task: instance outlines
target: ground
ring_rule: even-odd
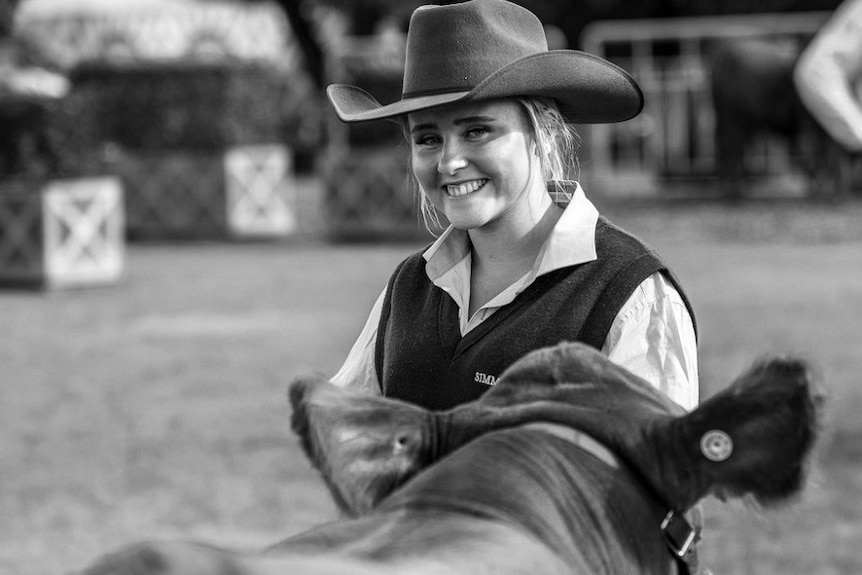
[[[0,575],[54,575],[71,572],[114,546],[143,538],[179,536],[253,548],[335,517],[335,508],[289,432],[286,387],[293,376],[312,370],[332,374],[340,364],[395,264],[420,244],[331,245],[297,240],[278,243],[220,244],[131,244],[128,276],[118,287],[48,293],[0,290]],[[680,275],[698,312],[702,395],[712,395],[753,360],[767,353],[799,353],[813,362],[831,398],[829,432],[809,489],[795,506],[762,513],[709,501],[704,559],[717,575],[799,573],[825,575],[862,572],[858,543],[862,538],[862,386],[858,385],[862,339],[862,206],[854,203],[750,202],[734,206],[691,202],[599,205],[602,211],[658,248]]]

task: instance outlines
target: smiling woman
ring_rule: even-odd
[[[402,261],[379,297],[363,330],[332,383],[410,402],[432,410],[448,409],[481,397],[513,362],[533,350],[565,341],[584,342],[647,381],[688,410],[696,406],[699,398],[694,313],[677,277],[652,249],[599,214],[578,183],[575,124],[621,122],[636,116],[643,107],[643,94],[629,74],[607,61],[579,51],[549,49],[542,24],[530,11],[504,0],[475,0],[444,6],[422,6],[413,13],[408,32],[402,99],[385,105],[355,86],[331,85],[326,92],[337,114],[345,123],[385,119],[400,121],[409,144],[412,171],[427,221],[442,216],[449,225],[432,245]]]
[[[624,71],[599,57],[573,50],[549,50],[543,26],[530,11],[504,0],[476,0],[444,6],[422,6],[415,11],[409,25],[402,98],[385,106],[356,86],[332,85],[326,91],[336,113],[345,123],[387,119],[399,122],[409,143],[412,172],[426,220],[446,219],[448,226],[433,244],[401,263],[374,305],[364,329],[332,382],[441,410],[480,397],[515,359],[534,349],[564,340],[585,342],[652,383],[685,408],[695,407],[699,397],[694,314],[677,278],[653,250],[600,215],[577,182],[577,135],[573,124],[619,122],[635,117],[643,107],[643,96],[635,81]]]

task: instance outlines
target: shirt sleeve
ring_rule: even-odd
[[[374,360],[378,327],[386,292],[385,288],[373,305],[366,323],[355,342],[342,366],[329,381],[339,387],[368,393],[374,395],[380,395],[381,391],[376,372]]]
[[[862,0],[846,0],[836,11],[803,52],[794,70],[794,81],[799,95],[806,107],[832,138],[850,151],[862,151],[862,84]]]
[[[617,315],[606,338],[602,351],[612,361],[628,369],[652,384],[685,409],[690,410],[697,406],[699,399],[699,382],[697,366],[697,343],[692,319],[680,294],[662,273],[657,272],[646,279],[638,286]]]

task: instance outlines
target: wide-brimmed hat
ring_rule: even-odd
[[[329,85],[327,94],[339,118],[347,123],[389,118],[449,103],[505,97],[537,96],[554,98],[567,121],[584,124],[620,122],[636,116],[643,107],[643,94],[634,79],[621,68],[597,56],[574,50],[549,50],[542,23],[531,11],[505,0],[472,0],[467,2],[443,6],[431,5],[418,7],[412,15],[408,29],[405,67],[401,99],[385,106],[359,87],[343,84]]]

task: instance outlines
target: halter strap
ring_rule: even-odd
[[[565,425],[547,422],[528,423],[523,426],[524,428],[541,430],[555,435],[576,445],[602,461],[609,466],[615,469],[620,469],[620,463],[617,457],[607,448],[591,436],[581,431]]]
[[[683,514],[670,509],[659,526],[664,540],[670,552],[677,563],[680,575],[694,575],[697,571],[697,567],[691,564],[697,561],[694,553],[697,536],[695,531]],[[523,428],[540,430],[561,438],[575,445],[594,456],[612,468],[619,469],[621,464],[615,454],[591,436],[581,431],[565,425],[548,422],[538,422],[522,425]]]

